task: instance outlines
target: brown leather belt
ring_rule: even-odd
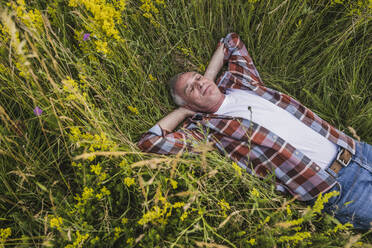
[[[335,160],[332,163],[329,168],[337,174],[342,168],[348,166],[348,165],[350,162],[352,155],[348,150],[342,148],[338,153]]]

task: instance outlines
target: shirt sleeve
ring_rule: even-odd
[[[176,154],[181,151],[193,152],[193,147],[197,140],[200,140],[200,134],[193,130],[181,129],[174,132],[170,132],[162,128],[158,125],[154,125],[149,131],[142,135],[137,145],[143,152],[162,154],[168,155],[171,154]]]
[[[226,37],[221,39],[219,44],[224,44],[225,48],[224,55],[224,62],[228,62],[228,70],[234,75],[250,82],[254,81],[260,84],[263,84],[262,80],[244,44],[241,40],[238,34],[234,33],[229,33]]]

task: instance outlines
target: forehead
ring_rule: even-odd
[[[176,84],[175,87],[176,90],[183,90],[188,84],[192,83],[193,76],[194,77],[197,73],[195,72],[187,72],[183,74],[182,74]]]

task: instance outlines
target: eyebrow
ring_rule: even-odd
[[[184,89],[184,95],[186,95],[186,92],[190,85],[191,84],[187,84],[185,88]],[[192,76],[193,79],[197,73],[198,72],[194,72]]]

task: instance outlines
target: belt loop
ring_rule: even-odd
[[[337,178],[337,174],[332,170],[330,169],[332,168],[330,168],[334,161],[326,168],[326,172],[328,173],[335,178]]]

